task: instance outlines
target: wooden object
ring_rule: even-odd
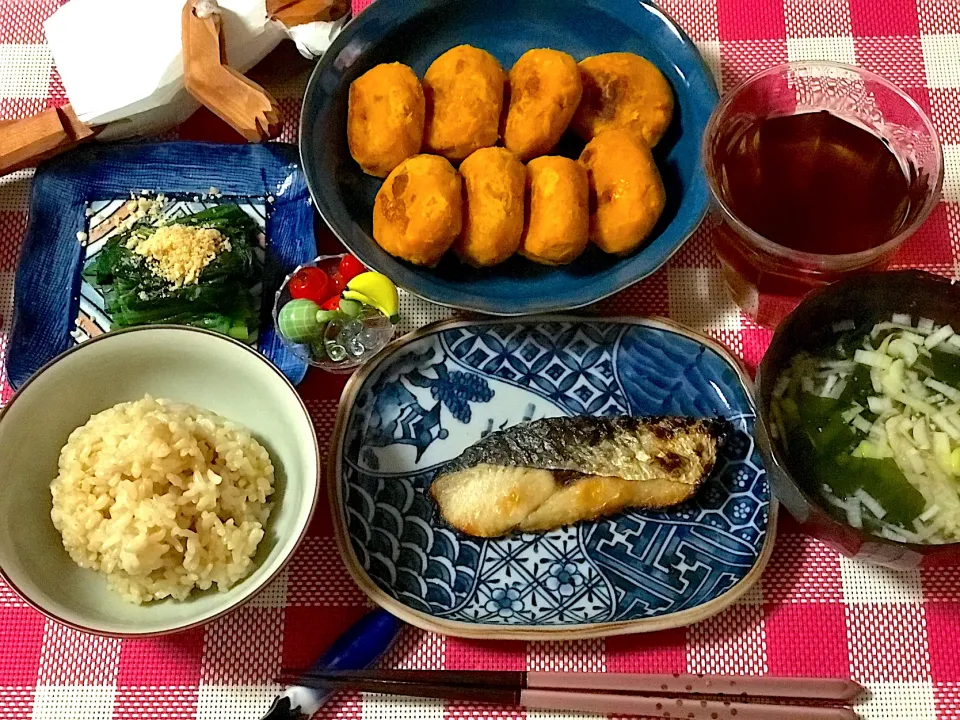
[[[299,670],[283,668],[282,676],[297,675],[302,678],[315,679],[319,682],[340,680],[349,682],[372,681],[417,687],[423,685],[451,685],[458,688],[480,688],[514,692],[527,689],[577,690],[634,694],[682,696],[691,695],[730,696],[760,698],[785,698],[851,704],[863,695],[865,688],[853,680],[838,678],[792,677],[704,674],[658,674],[603,672],[549,672],[527,671],[368,669],[354,670],[320,669]]]
[[[89,127],[79,120],[71,106],[68,104],[58,108],[51,108],[31,117],[0,122],[0,176],[22,168],[34,165],[40,161],[65,151],[84,141],[94,137],[96,130]]]
[[[491,703],[552,710],[583,712],[604,715],[638,715],[662,718],[685,718],[696,720],[857,720],[858,714],[849,706],[863,696],[864,688],[855,682],[843,679],[705,675],[653,675],[622,673],[571,673],[426,670],[309,670],[284,672],[277,680],[283,684],[329,691],[354,691],[414,697],[427,697],[471,703]]]
[[[281,115],[274,98],[261,87],[227,65],[222,30],[222,18],[216,10],[205,17],[198,16],[197,9],[200,0],[187,0],[182,12],[182,34],[184,78],[187,91],[200,102],[249,141],[258,142],[277,137],[282,129]]]
[[[266,9],[269,17],[282,23],[288,28],[311,22],[336,20],[345,15],[349,8],[348,0],[266,0]]]

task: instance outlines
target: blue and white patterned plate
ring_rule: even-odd
[[[746,376],[721,346],[665,321],[555,317],[513,321],[445,321],[401,339],[353,377],[343,393],[334,437],[330,490],[338,541],[354,579],[372,599],[406,621],[427,629],[458,636],[528,639],[590,637],[684,626],[720,611],[741,596],[759,576],[773,546],[776,508],[753,438],[755,415]],[[529,419],[585,414],[726,416],[738,430],[725,447],[714,475],[691,502],[663,511],[635,511],[546,533],[487,540],[462,535],[443,523],[425,491],[439,468],[488,433]]]
[[[30,219],[15,284],[14,317],[9,349],[8,372],[11,385],[16,389],[49,360],[77,343],[111,328],[100,294],[80,277],[83,264],[99,250],[118,220],[122,220],[126,201],[144,191],[168,197],[162,211],[165,219],[187,214],[221,203],[236,203],[264,229],[266,249],[261,297],[270,299],[287,272],[316,256],[312,206],[294,147],[282,144],[246,145],[187,142],[91,144],[41,165],[34,178],[30,203]],[[263,304],[257,348],[295,383],[303,379],[307,365],[283,345],[273,327],[270,302]]]

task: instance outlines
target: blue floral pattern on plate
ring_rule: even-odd
[[[7,370],[11,385],[17,389],[40,367],[88,335],[109,325],[109,317],[97,317],[96,293],[79,276],[87,249],[80,239],[90,231],[91,216],[135,192],[163,193],[189,204],[216,189],[217,198],[209,202],[235,202],[254,215],[265,231],[267,249],[261,297],[271,297],[288,271],[316,256],[312,206],[295,147],[279,143],[241,145],[188,142],[90,144],[41,165],[34,176],[30,204],[30,220],[15,282],[14,309]],[[295,383],[302,381],[307,365],[284,346],[274,327],[268,305],[263,303],[257,348]]]
[[[750,394],[732,360],[711,344],[665,323],[552,318],[512,322],[446,322],[402,343],[351,382],[341,412],[341,433],[334,443],[339,474],[335,491],[338,525],[352,571],[364,586],[376,585],[375,594],[403,605],[427,627],[434,622],[463,629],[465,624],[534,630],[599,624],[647,622],[702,607],[744,587],[743,580],[765,561],[772,540],[770,491],[753,438],[755,416]],[[426,492],[438,468],[488,433],[533,418],[586,414],[726,416],[737,428],[708,484],[688,503],[663,511],[633,511],[539,535],[523,534],[490,541],[466,536],[443,524]]]

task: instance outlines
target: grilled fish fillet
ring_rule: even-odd
[[[586,417],[548,418],[522,424],[484,437],[441,470],[432,483],[429,491],[446,523],[471,536],[497,537],[516,532],[542,532],[581,521],[610,515],[627,508],[665,508],[690,499],[713,469],[719,447],[732,428],[726,420],[677,417]]]

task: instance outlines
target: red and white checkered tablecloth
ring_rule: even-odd
[[[649,635],[565,643],[471,642],[408,629],[386,661],[397,667],[739,673],[851,677],[869,686],[873,698],[861,711],[871,720],[960,718],[960,569],[893,572],[846,560],[802,534],[785,518],[767,573],[743,600],[720,615],[691,627]],[[139,717],[224,720],[259,719],[278,689],[270,682],[281,666],[305,665],[367,607],[364,597],[351,581],[335,549],[327,507],[320,507],[309,536],[281,577],[251,604],[203,628],[160,639],[119,641],[84,635],[45,619],[0,583],[0,720],[27,719],[101,720]],[[663,6],[692,36],[725,90],[759,69],[790,59],[830,59],[865,66],[905,88],[931,116],[945,144],[944,201],[900,253],[896,263],[954,276],[960,275],[960,0],[664,0]],[[607,314],[663,314],[718,338],[754,368],[767,344],[770,334],[747,321],[725,295],[707,228],[701,228],[662,271],[601,305]],[[0,118],[17,118],[66,101],[43,38],[42,21],[59,6],[59,0],[0,0]],[[14,273],[25,223],[30,171],[0,179],[0,374],[11,314]],[[521,718],[522,712],[369,696],[337,697],[319,717],[363,719]],[[302,82],[307,68],[288,51],[262,71],[288,119],[284,140],[294,141]],[[314,372],[301,387],[323,443],[328,438],[342,380]],[[237,137],[209,115],[199,113],[173,134],[182,138],[223,140]],[[270,81],[270,66],[283,70],[284,81]],[[563,716],[538,711],[527,715],[545,720]],[[2,401],[12,393],[3,381]],[[434,314],[424,307],[421,321]]]

